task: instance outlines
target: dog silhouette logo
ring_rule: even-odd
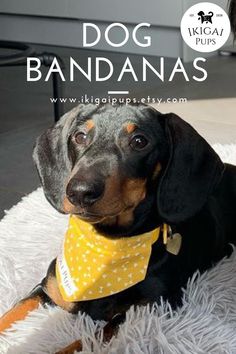
[[[204,22],[209,23],[213,24],[212,23],[212,19],[213,15],[214,15],[212,11],[208,12],[208,14],[206,14],[202,11],[199,11],[198,14],[199,17],[198,20],[201,20],[202,25]]]
[[[217,50],[223,46],[226,42],[230,34],[230,23],[229,18],[226,12],[219,6],[213,3],[209,2],[200,2],[192,6],[187,9],[184,14],[181,21],[181,34],[184,41],[189,47],[198,52],[209,53]]]

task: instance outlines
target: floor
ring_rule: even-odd
[[[231,98],[236,97],[236,56],[224,56],[208,59],[207,64],[208,78],[203,84],[192,80],[192,75],[196,74],[191,63],[186,65],[186,70],[190,78],[189,83],[182,79],[182,75],[178,73],[172,82],[162,82],[156,78],[154,74],[149,74],[146,82],[141,82],[141,57],[137,55],[128,55],[139,78],[139,82],[134,82],[128,73],[121,82],[117,82],[117,78],[127,55],[64,48],[42,47],[37,46],[37,51],[49,51],[59,54],[64,60],[66,64],[66,78],[69,79],[68,64],[71,55],[82,67],[86,67],[87,57],[92,57],[92,62],[96,56],[106,57],[114,63],[114,75],[108,82],[91,83],[81,76],[76,77],[76,81],[72,83],[68,81],[65,86],[65,97],[79,97],[85,94],[106,98],[108,90],[122,90],[127,89],[132,92],[132,96],[137,98],[151,96],[165,99],[169,97],[174,98],[185,97],[191,101],[186,104],[162,104],[156,108],[161,111],[174,111],[192,122],[210,142],[217,142],[227,143],[236,142],[236,100],[215,101],[216,98]],[[0,68],[0,110],[1,114],[0,139],[0,219],[4,214],[4,210],[8,209],[19,201],[24,196],[39,186],[39,180],[31,159],[32,150],[36,137],[44,130],[53,124],[53,108],[49,98],[51,94],[51,81],[26,82],[26,67],[22,67]],[[165,69],[167,78],[175,63],[174,59],[165,59]],[[159,59],[154,57],[146,57],[153,66],[158,66]],[[65,107],[67,111],[75,105],[67,103]],[[187,117],[188,110],[195,114]],[[43,77],[47,71],[43,69]],[[226,108],[229,113],[225,114]]]
[[[232,143],[236,144],[236,97],[234,98],[224,98],[197,100],[191,100],[184,104],[167,104],[154,105],[154,107],[164,113],[174,112],[189,123],[210,143],[230,144]],[[236,147],[235,149],[235,156],[236,154]]]

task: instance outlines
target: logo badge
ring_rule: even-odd
[[[228,16],[224,10],[219,6],[213,3],[206,2],[202,2],[194,5],[187,10],[184,14],[181,23],[181,31],[182,37],[186,44],[193,49],[199,52],[211,52],[217,50],[223,46],[227,40],[230,34],[230,22]]]

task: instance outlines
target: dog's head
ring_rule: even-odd
[[[198,14],[200,17],[204,16],[205,15],[203,11],[199,11]]]
[[[116,231],[134,228],[151,213],[156,214],[156,219],[170,223],[178,223],[190,218],[200,210],[219,181],[223,172],[224,166],[217,155],[203,138],[188,124],[174,114],[163,114],[150,107],[143,105],[105,105],[97,106],[89,104],[79,106],[63,116],[57,124],[39,137],[34,150],[34,159],[36,163],[46,197],[57,210],[65,213],[76,214],[81,218],[98,226],[105,225],[109,228],[115,227]]]

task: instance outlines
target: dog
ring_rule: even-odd
[[[72,313],[85,312],[95,320],[102,319],[108,322],[104,330],[104,339],[109,340],[125,317],[125,312],[133,305],[142,305],[160,301],[161,297],[170,301],[174,306],[181,302],[181,288],[196,270],[204,271],[232,252],[231,244],[236,244],[236,166],[224,164],[208,143],[187,123],[175,114],[162,114],[153,108],[142,104],[118,105],[103,104],[98,106],[89,104],[78,106],[63,116],[55,126],[49,129],[38,138],[34,150],[33,157],[37,167],[46,198],[59,212],[71,215],[70,224],[64,244],[68,242],[68,249],[63,248],[61,257],[53,260],[44,279],[32,291],[29,296],[21,301],[0,319],[0,332],[10,327],[15,321],[24,319],[27,314],[41,304],[57,305]],[[86,267],[91,268],[90,276],[99,273],[93,284],[89,278],[86,282],[70,278],[70,272],[78,272],[79,276],[85,276],[84,272],[73,269],[74,261],[69,259],[78,257],[83,268],[88,249],[92,252],[96,247],[96,254],[100,256],[103,242],[107,260],[104,265],[103,259],[93,266],[93,257],[87,259]],[[82,348],[79,340],[61,353],[71,353]],[[96,282],[100,283],[106,273],[107,288],[99,294],[101,286],[96,289]],[[124,270],[124,264],[132,274],[130,278]],[[119,245],[118,262],[113,262]],[[77,226],[83,231],[76,234]],[[110,258],[110,250],[105,249],[111,246],[112,253]],[[77,249],[77,239],[81,241]],[[82,298],[87,291],[86,300]],[[89,288],[94,290],[93,296]]]
[[[203,11],[199,11],[201,12],[198,12],[199,20],[200,18],[202,25],[205,21],[207,23],[211,23],[212,25],[212,21],[213,13],[211,10],[206,16],[205,13]]]

